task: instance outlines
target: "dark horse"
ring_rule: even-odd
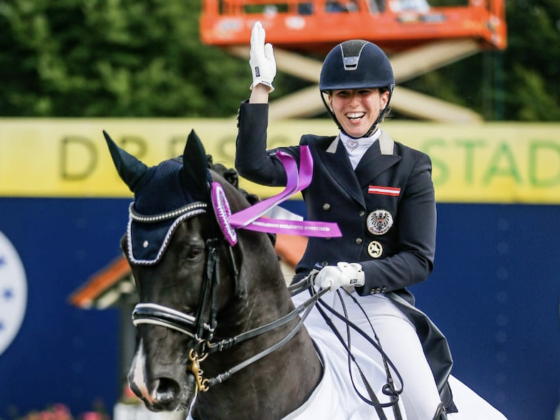
[[[151,411],[188,411],[196,397],[191,416],[196,419],[282,419],[306,402],[320,383],[324,373],[322,361],[293,304],[269,235],[242,229],[228,232],[222,223],[224,214],[248,208],[250,204],[239,191],[216,172],[209,170],[204,149],[196,134],[191,131],[182,157],[165,161],[154,167],[148,167],[120,148],[104,133],[117,170],[134,195],[127,232],[120,245],[128,259],[139,294],[139,302],[133,314],[138,336],[137,348],[129,375],[129,382],[134,392]],[[213,187],[223,194],[211,195]]]
[[[249,203],[236,189],[215,172],[208,172],[204,149],[195,134],[191,133],[182,159],[167,161],[153,168],[147,167],[109,141],[110,149],[120,175],[136,196],[128,236],[122,240],[122,247],[129,260],[141,303],[153,303],[185,314],[198,315],[209,328],[203,328],[204,334],[215,325],[212,342],[220,342],[280,319],[294,309],[272,243],[267,235],[239,229],[237,246],[231,247],[221,234],[210,200],[210,181],[218,182],[224,188],[232,213],[247,208]],[[194,397],[198,396],[192,417],[202,419],[243,418],[280,419],[299,407],[311,394],[321,377],[321,362],[305,328],[300,328],[293,338],[269,357],[257,361],[223,382],[197,394],[201,371],[186,368],[200,363],[193,360],[194,339],[189,335],[168,327],[147,323],[138,325],[139,342],[129,379],[133,390],[149,409],[171,411],[178,409],[188,410]],[[243,363],[253,355],[272,347],[294,329],[299,320],[294,319],[287,324],[211,355],[203,363],[205,378],[213,378]],[[204,312],[200,314],[201,295],[205,282],[214,281],[210,276],[219,278]],[[133,219],[136,214],[147,218],[160,216],[190,206],[194,210],[152,222]],[[151,247],[153,241],[156,255],[165,246],[157,262],[150,265],[142,251]],[[210,268],[207,261],[217,258],[221,263]],[[233,266],[238,268],[238,274],[234,274]],[[219,272],[207,274],[214,269]]]

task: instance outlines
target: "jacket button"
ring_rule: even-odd
[[[357,238],[356,240],[356,244],[362,244],[363,241],[362,238]]]
[[[361,217],[365,216],[365,210],[364,212],[363,210],[359,212],[359,216]]]
[[[330,208],[331,207],[329,203],[325,203],[323,206],[323,210],[328,211]]]

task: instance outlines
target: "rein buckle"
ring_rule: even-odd
[[[209,390],[208,379],[202,379],[203,371],[200,367],[200,362],[204,360],[208,355],[207,353],[203,358],[199,359],[198,354],[192,348],[189,353],[189,359],[190,363],[188,369],[195,377],[197,384],[198,391],[205,392]]]

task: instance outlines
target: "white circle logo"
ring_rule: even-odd
[[[16,250],[6,236],[0,231],[0,355],[5,351],[14,339],[18,332],[23,321],[26,309],[27,297],[27,284],[25,272],[22,263]]]
[[[388,232],[388,230],[392,227],[393,223],[393,219],[391,215],[387,210],[379,209],[372,212],[368,215],[367,222],[367,228],[369,232],[375,235],[382,235]]]

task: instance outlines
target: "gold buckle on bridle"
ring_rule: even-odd
[[[189,361],[190,361],[188,369],[195,377],[197,385],[197,389],[202,392],[206,392],[209,388],[208,383],[208,379],[203,379],[203,371],[200,367],[200,363],[207,358],[208,353],[201,358],[199,358],[198,354],[192,348],[189,353]]]

